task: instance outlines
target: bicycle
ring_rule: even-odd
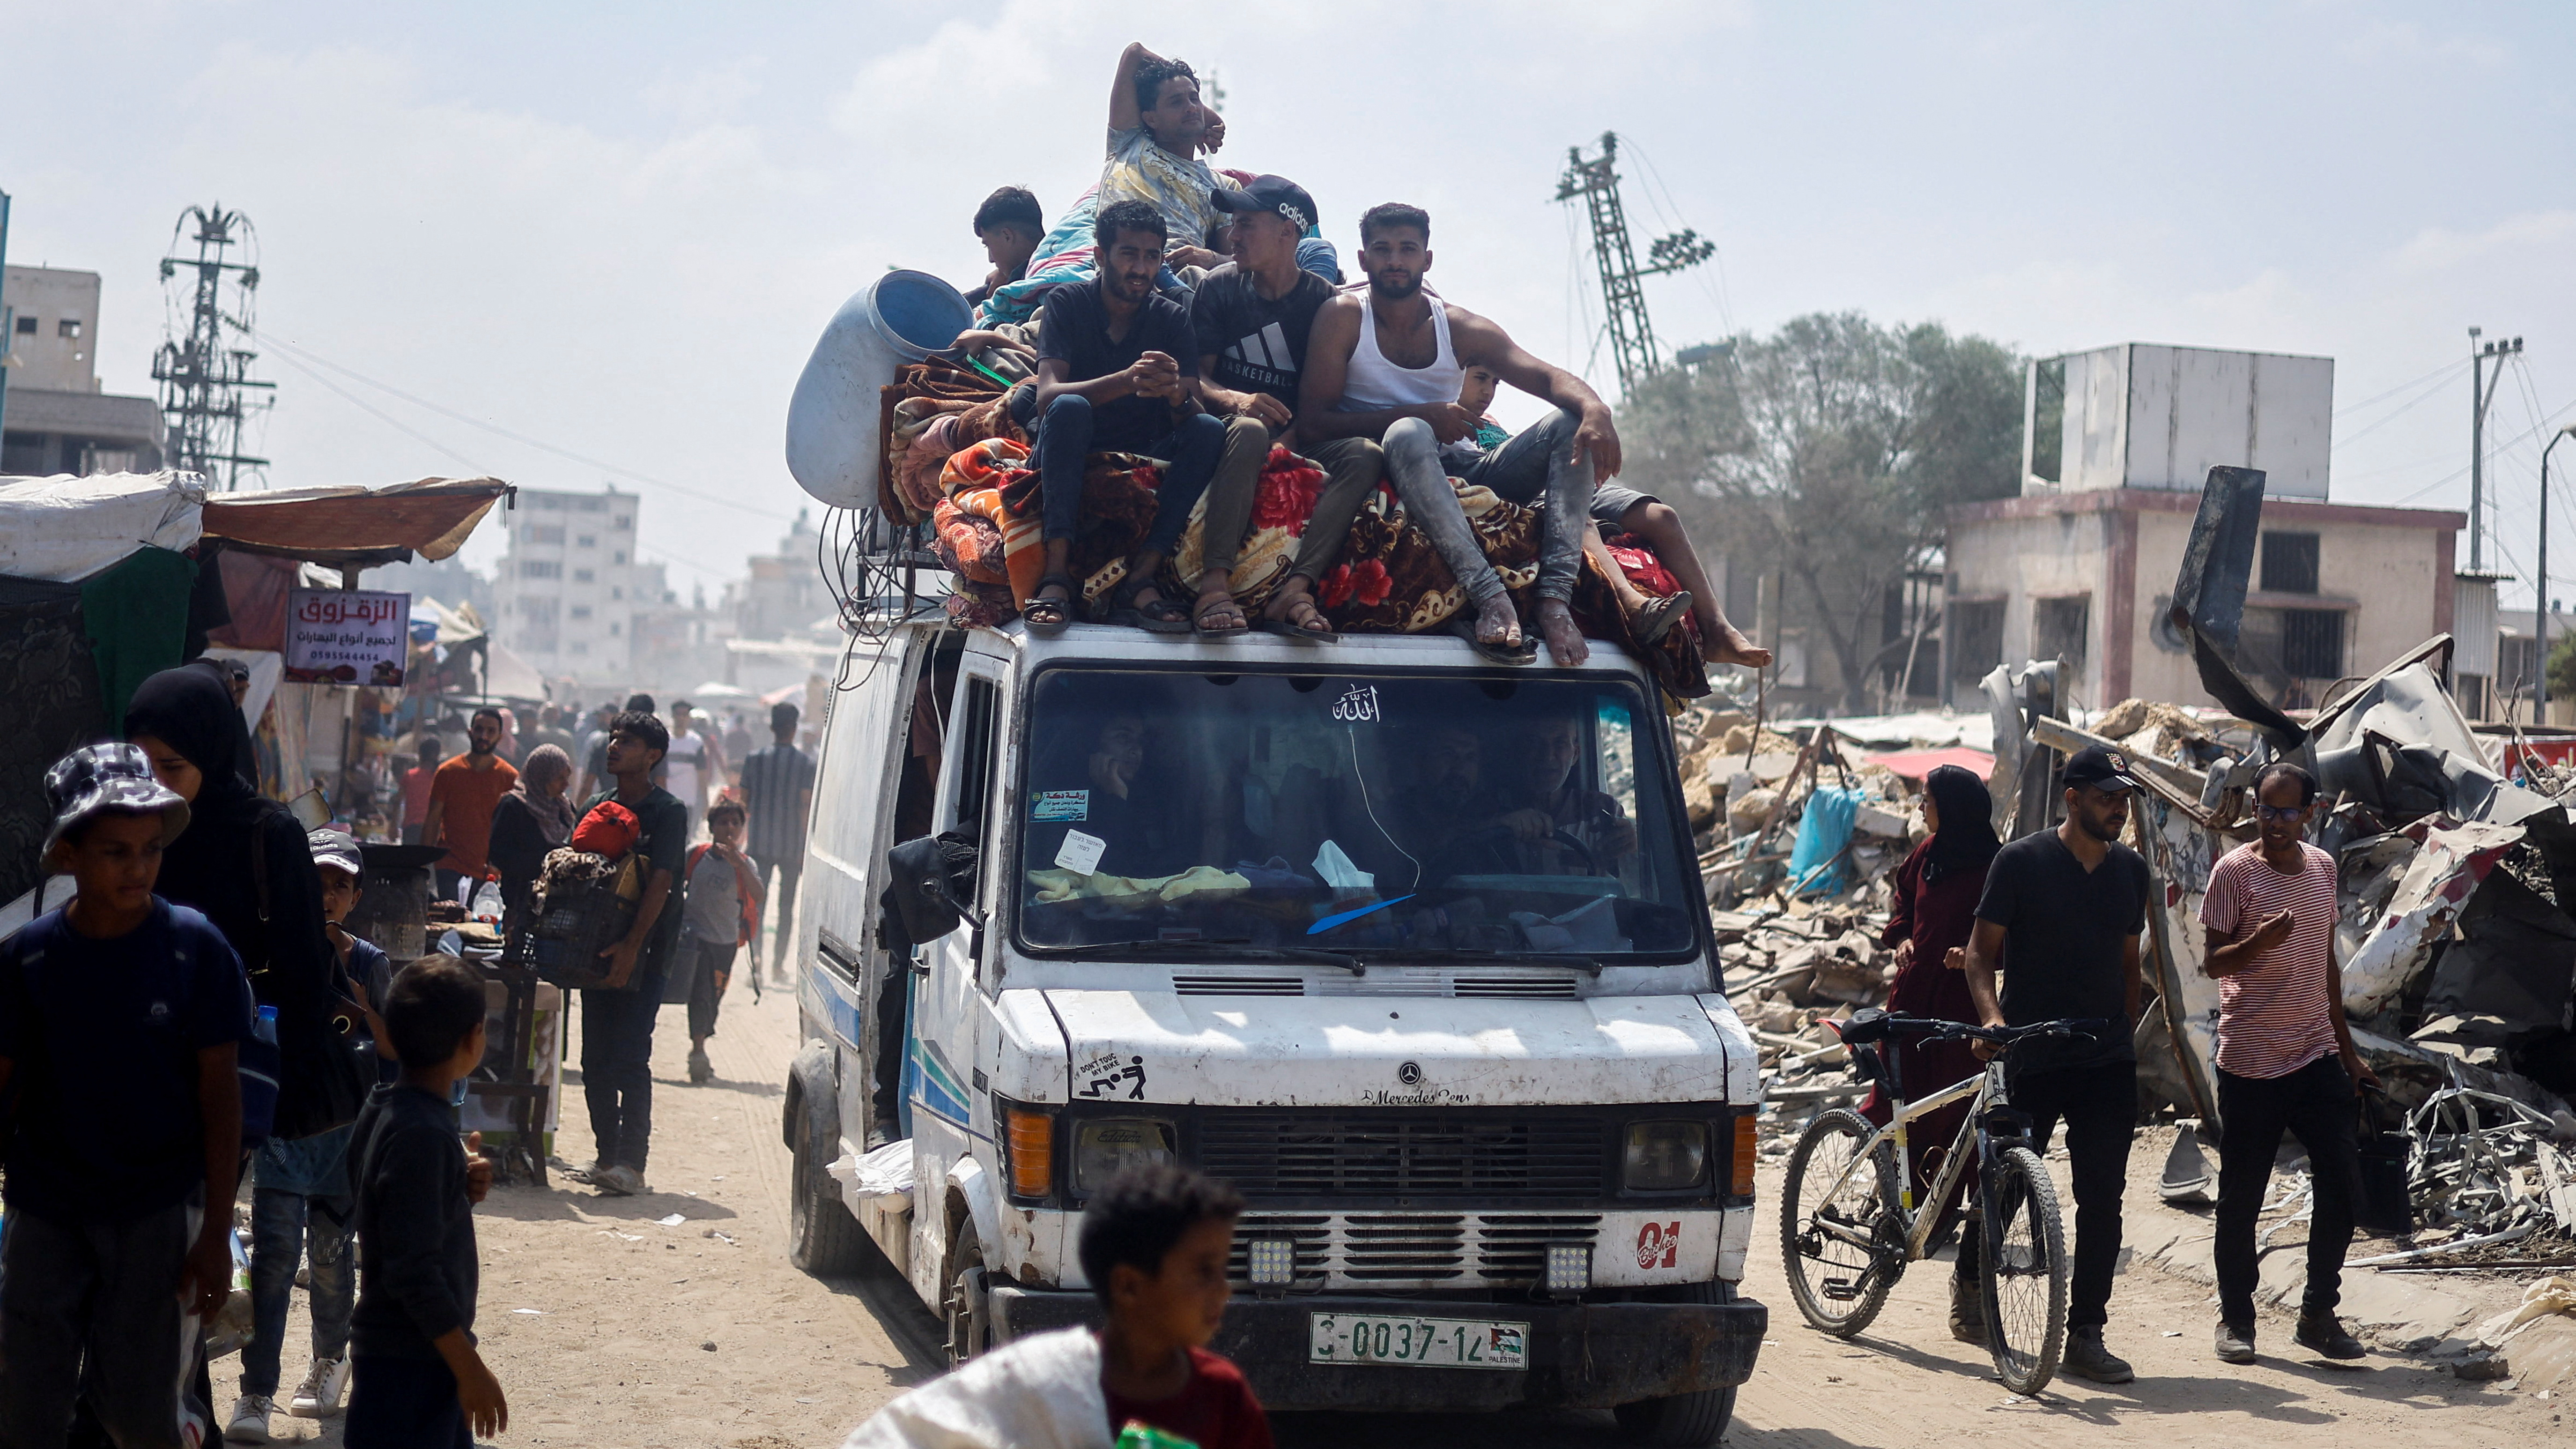
[[[1812,1326],[1841,1338],[1856,1336],[1876,1317],[1905,1266],[1937,1249],[1934,1230],[1967,1162],[1979,1164],[1978,1203],[1984,1253],[1981,1285],[1988,1345],[2000,1380],[2015,1394],[2036,1395],[2054,1376],[2062,1355],[2071,1272],[2057,1192],[2030,1140],[2030,1120],[2007,1101],[2003,1065],[2011,1047],[2026,1040],[2096,1037],[2106,1022],[2052,1021],[2021,1027],[1988,1028],[1868,1010],[1835,1025],[1860,1077],[1882,1086],[1891,1108],[1891,1124],[1881,1129],[1848,1107],[1823,1111],[1809,1124],[1790,1156],[1782,1199],[1783,1259],[1793,1300]],[[1877,1046],[1901,1036],[1991,1042],[2003,1048],[1981,1073],[1914,1101],[1905,1100],[1894,1060]],[[1922,1201],[1917,1201],[1906,1165],[1907,1124],[1969,1097],[1975,1101]]]

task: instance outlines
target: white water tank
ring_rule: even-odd
[[[2252,467],[2266,472],[2266,497],[2327,498],[2333,391],[2332,358],[2130,343],[2033,361],[2028,374],[2024,467],[2026,492],[2137,488],[2199,493],[2213,465]]]

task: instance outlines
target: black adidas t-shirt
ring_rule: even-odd
[[[1308,339],[1317,313],[1335,292],[1329,281],[1300,269],[1295,287],[1275,302],[1261,296],[1255,275],[1230,264],[1207,277],[1197,290],[1190,315],[1199,355],[1217,357],[1210,379],[1231,390],[1266,393],[1295,409]]]

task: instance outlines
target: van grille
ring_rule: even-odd
[[[1519,1287],[1535,1284],[1543,1278],[1546,1244],[1595,1242],[1601,1219],[1591,1214],[1412,1215],[1408,1214],[1275,1214],[1255,1212],[1239,1220],[1228,1272],[1235,1284],[1248,1286],[1248,1243],[1250,1239],[1288,1237],[1294,1242],[1295,1288],[1316,1292],[1330,1287],[1409,1288]]]
[[[1555,1116],[1453,1117],[1405,1110],[1384,1115],[1234,1111],[1211,1113],[1198,1120],[1197,1166],[1255,1199],[1357,1197],[1384,1199],[1538,1198],[1597,1200],[1609,1193],[1607,1134],[1598,1119]]]

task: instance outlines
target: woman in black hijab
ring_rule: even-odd
[[[191,825],[164,853],[155,893],[204,913],[240,954],[258,1003],[277,1008],[281,1074],[273,1135],[281,1140],[308,1137],[354,1121],[366,1084],[337,1057],[350,1058],[334,1026],[338,967],[325,933],[320,887],[304,829],[284,805],[255,794],[253,761],[244,757],[249,738],[230,690],[213,669],[187,664],[146,678],[133,695],[125,720],[125,736],[145,751],[162,782],[191,803]]]
[[[1965,982],[1964,949],[1973,930],[1989,864],[2001,846],[1991,824],[1992,798],[1983,780],[1971,770],[1946,764],[1929,773],[1921,809],[1929,834],[1896,872],[1890,921],[1879,942],[1897,949],[1899,972],[1890,992],[1889,1011],[1906,1015],[1972,1023],[1980,1019]],[[1983,1071],[1967,1042],[1926,1042],[1917,1039],[1895,1045],[1900,1084],[1909,1098],[1925,1096]],[[1918,1119],[1907,1128],[1919,1192],[1935,1176],[1971,1105],[1965,1100]],[[1952,1282],[1951,1330],[1961,1341],[1983,1344],[1985,1336],[1977,1278],[1978,1253],[1974,1230],[1962,1234],[1959,1263]],[[1890,1112],[1874,1093],[1863,1112],[1883,1125]],[[1975,1167],[1971,1163],[1955,1203],[1967,1201]]]

